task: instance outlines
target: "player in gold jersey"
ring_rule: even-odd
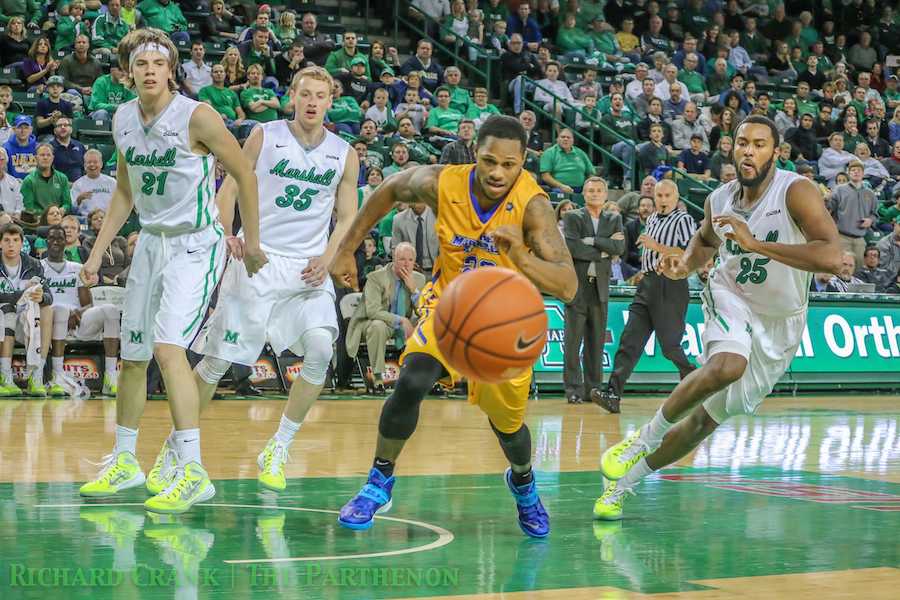
[[[329,270],[339,283],[349,287],[356,281],[354,252],[371,229],[397,201],[426,204],[436,213],[440,253],[434,269],[434,278],[419,300],[424,316],[407,344],[397,385],[382,409],[374,463],[365,486],[340,512],[339,524],[356,530],[371,528],[375,514],[390,508],[395,460],[416,428],[420,403],[438,380],[458,377],[441,355],[434,340],[431,318],[441,290],[461,273],[473,268],[503,266],[520,271],[544,292],[570,302],[578,287],[572,260],[557,227],[555,215],[546,193],[536,183],[532,175],[523,169],[527,137],[520,123],[512,117],[492,116],[482,125],[478,138],[475,165],[413,167],[388,178],[364,204],[342,242]],[[523,420],[531,372],[502,384],[470,383],[470,400],[486,413],[510,466],[505,479],[516,501],[520,528],[531,537],[545,537],[549,532],[549,518],[540,501],[531,467],[531,435]]]

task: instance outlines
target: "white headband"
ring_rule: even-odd
[[[129,59],[129,68],[130,70],[139,55],[150,52],[156,52],[162,54],[168,61],[171,57],[170,52],[168,48],[161,44],[156,42],[148,42],[138,45],[131,53]]]

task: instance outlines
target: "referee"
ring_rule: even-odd
[[[613,372],[605,389],[594,388],[591,392],[592,400],[611,413],[619,413],[621,396],[624,386],[634,369],[652,332],[656,332],[664,356],[676,365],[682,379],[696,368],[686,357],[680,344],[685,328],[684,318],[689,301],[688,280],[671,280],[657,273],[656,268],[661,255],[683,252],[695,232],[696,223],[685,211],[677,209],[678,189],[673,180],[665,179],[656,184],[654,191],[656,212],[648,218],[644,233],[636,240],[644,248],[641,259],[642,277],[629,310],[629,318],[621,337],[614,361]]]

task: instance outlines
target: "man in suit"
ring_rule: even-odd
[[[349,323],[346,343],[349,356],[355,358],[361,341],[364,336],[374,377],[375,393],[382,396],[385,392],[383,381],[386,345],[393,336],[396,348],[402,349],[407,338],[412,334],[417,316],[415,310],[419,295],[426,282],[425,276],[415,270],[416,254],[413,246],[405,241],[395,245],[393,262],[368,274],[363,293],[363,297]]]
[[[579,284],[577,295],[565,308],[564,383],[569,404],[581,404],[589,395],[589,391],[603,382],[603,350],[605,342],[611,263],[611,257],[624,255],[625,249],[625,238],[620,214],[602,211],[607,199],[607,184],[601,177],[591,177],[585,181],[583,192],[586,207],[567,212],[563,217],[565,240],[573,259]],[[578,355],[583,340],[584,344],[583,357]]]
[[[412,245],[416,253],[417,264],[426,277],[430,279],[434,261],[438,257],[439,243],[436,231],[436,218],[432,210],[423,203],[415,203],[405,210],[398,213],[393,220],[391,246],[393,251],[401,243],[406,242]]]

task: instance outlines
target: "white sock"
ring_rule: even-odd
[[[654,471],[646,463],[646,458],[643,458],[633,466],[617,483],[619,489],[631,489],[645,477]]]
[[[12,366],[12,357],[2,357],[0,360],[0,371],[8,384],[13,383]]]
[[[60,376],[64,375],[64,357],[58,357],[54,356],[51,357],[52,369],[53,373]]]
[[[29,372],[29,377],[33,376],[38,382],[43,382],[43,374],[46,360],[45,358],[41,358],[38,364],[32,367]]]
[[[176,432],[173,426],[169,435],[166,439],[166,444],[172,449],[177,451],[177,448],[175,440]]]
[[[287,416],[283,414],[281,417],[279,428],[274,436],[276,440],[286,447],[290,446],[293,440],[295,435],[301,427],[302,423],[296,423],[287,418]]]
[[[641,430],[641,439],[649,446],[652,451],[658,448],[668,430],[675,425],[667,421],[663,415],[662,408],[660,408],[653,417]]]
[[[114,382],[118,374],[117,371],[118,361],[117,357],[111,357],[107,356],[105,359],[105,373],[110,376],[110,377]]]
[[[134,429],[134,430],[120,425],[116,425],[116,440],[114,454],[117,454],[124,451],[136,454],[136,445],[138,433],[138,430]]]
[[[200,431],[198,427],[193,429],[181,430],[175,431],[174,439],[175,443],[175,447],[179,457],[179,466],[183,467],[189,463],[194,462],[202,465],[200,455]]]

